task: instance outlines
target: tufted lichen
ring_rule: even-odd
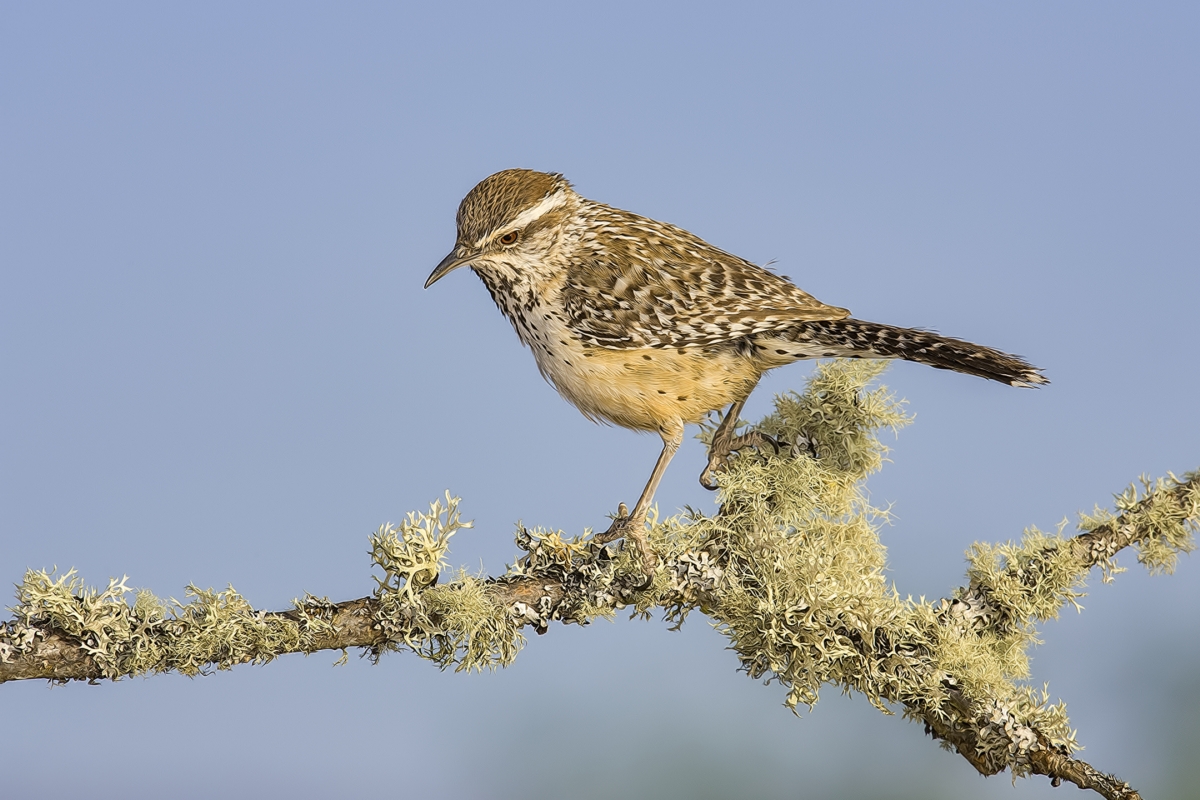
[[[243,662],[266,663],[281,654],[302,649],[303,637],[296,621],[254,610],[233,588],[220,592],[189,586],[186,591],[191,602],[163,601],[144,589],[136,591],[133,603],[128,602],[127,578],[112,580],[102,592],[86,586],[73,570],[57,577],[44,571],[29,570],[18,587],[15,620],[6,625],[18,638],[0,632],[0,660],[9,661],[13,654],[27,650],[37,639],[29,633],[53,631],[71,637],[95,665],[100,677],[116,679],[122,676],[175,671],[194,677],[211,668],[228,669]]]

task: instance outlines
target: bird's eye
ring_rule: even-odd
[[[501,236],[498,240],[500,244],[507,246],[515,244],[518,239],[518,232],[512,231]]]

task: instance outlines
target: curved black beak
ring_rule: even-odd
[[[475,253],[464,253],[464,248],[456,248],[443,259],[431,273],[424,284],[424,288],[428,289],[432,285],[450,272],[473,261],[479,256]]]

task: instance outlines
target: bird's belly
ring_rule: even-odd
[[[749,360],[728,349],[705,350],[698,348],[652,348],[623,350],[588,348],[573,342],[553,353],[534,347],[540,369],[561,394],[590,418],[609,422],[632,429],[660,431],[677,429],[683,423],[698,422],[708,412],[722,407],[748,394],[759,378],[760,370]]]

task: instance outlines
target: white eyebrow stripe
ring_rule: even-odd
[[[567,199],[565,191],[560,190],[546,197],[532,207],[522,212],[508,224],[498,230],[491,236],[486,236],[476,243],[476,247],[481,247],[487,240],[510,231],[523,228],[551,211],[560,207],[565,203]]]

